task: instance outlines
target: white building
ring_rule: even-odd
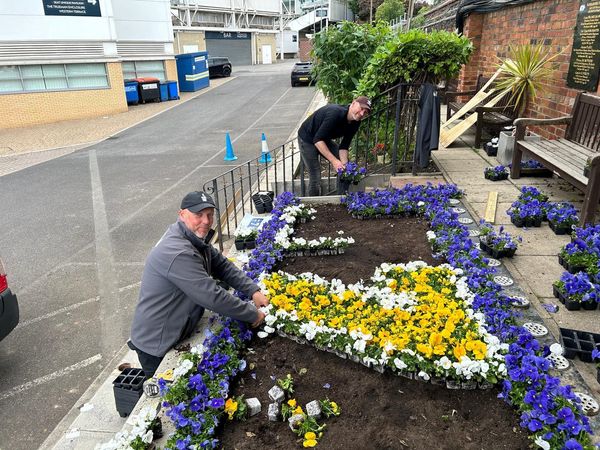
[[[174,58],[173,35],[169,0],[5,0],[0,2],[0,128],[16,127],[39,123],[110,114],[127,110],[123,79],[147,76],[176,80],[177,76]]]

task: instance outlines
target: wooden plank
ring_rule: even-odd
[[[501,70],[499,68],[496,72],[480,90],[458,111],[450,118],[446,120],[442,127],[447,127],[451,123],[460,118],[469,112],[477,106],[490,95],[494,92],[494,88],[487,92],[487,89],[491,87],[492,83],[499,74]]]
[[[475,123],[476,123],[478,115],[477,113],[472,113],[469,117],[450,128],[446,127],[448,121],[443,125],[440,134],[440,144],[445,147],[449,145],[453,142]],[[494,106],[504,97],[505,93],[501,93],[482,106],[489,107]],[[487,95],[491,94],[491,92]]]
[[[484,215],[484,220],[492,225],[495,221],[496,212],[497,206],[498,196],[498,192],[493,191],[488,193],[488,199]]]

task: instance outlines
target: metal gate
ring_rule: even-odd
[[[251,44],[250,33],[245,33],[211,32],[207,31],[205,35],[206,47],[210,57],[228,57],[234,67],[241,65],[252,65],[252,48]]]

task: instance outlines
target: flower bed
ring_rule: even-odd
[[[383,265],[377,269],[369,285],[356,284],[350,289],[339,283],[331,284],[316,275],[305,274],[299,277],[281,273],[268,275],[261,282],[271,298],[265,330],[272,333],[279,331],[304,338],[318,347],[337,353],[345,354],[366,365],[377,367],[381,372],[385,368],[411,376],[413,372],[427,381],[432,377],[441,377],[457,381],[471,380],[485,383],[486,387],[506,375],[502,354],[509,346],[503,346],[496,337],[487,332],[482,314],[477,314],[470,308],[474,297],[467,287],[461,271],[448,266],[431,267],[420,261],[406,265]]]

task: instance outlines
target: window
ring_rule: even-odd
[[[166,81],[166,75],[163,61],[128,61],[122,63],[123,76],[125,80],[130,79],[148,77],[152,77],[157,78],[162,81]]]
[[[293,35],[292,36],[292,42],[297,42],[298,38],[299,37],[295,34]]]
[[[96,88],[105,88],[109,86],[105,63],[83,64],[72,64],[31,65],[13,66],[0,66],[0,92],[24,92],[64,90],[74,90]]]

